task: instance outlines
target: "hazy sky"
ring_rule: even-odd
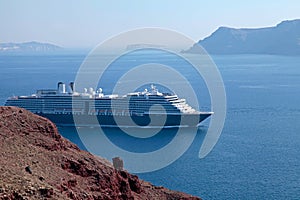
[[[159,27],[166,28],[178,31],[188,36],[197,41],[208,36],[220,26],[241,27],[256,27],[273,26],[283,20],[296,19],[300,19],[300,0],[251,0],[247,1],[237,0],[194,0],[192,1],[174,0],[92,0],[88,1],[68,0],[0,0],[0,42],[20,42],[31,41],[48,42],[60,45],[66,47],[93,47],[102,41],[121,32],[142,27]]]

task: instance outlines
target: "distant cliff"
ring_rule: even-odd
[[[52,52],[60,50],[64,49],[63,48],[59,46],[47,43],[31,42],[27,42],[23,43],[0,43],[0,53],[3,52],[17,52],[24,53],[41,52]]]
[[[65,139],[59,134],[55,125],[48,120],[23,109],[12,107],[0,107],[0,200],[27,199],[87,199],[91,200],[95,199],[99,200],[105,199],[110,200],[127,199],[156,200],[179,199],[183,200],[194,199],[200,199],[184,193],[169,190],[160,186],[155,186],[145,181],[141,180],[135,175],[130,174],[124,170],[118,170],[114,169],[111,163],[106,160],[79,149],[76,145]]]
[[[221,27],[218,29],[208,37],[198,42],[208,53],[213,54],[264,54],[287,55],[300,55],[300,20],[283,21],[274,27],[251,29],[244,28],[238,29],[225,27]],[[188,50],[184,53],[198,53],[197,45],[195,45]]]

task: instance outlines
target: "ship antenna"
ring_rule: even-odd
[[[152,83],[151,85],[151,90],[154,91],[156,90],[156,88]]]

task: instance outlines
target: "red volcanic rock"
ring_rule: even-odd
[[[21,199],[91,199],[113,199],[111,200],[123,199],[200,199],[184,193],[169,190],[165,188],[154,186],[148,182],[142,181],[135,175],[130,174],[123,170],[118,170],[114,169],[111,163],[106,160],[81,150],[74,144],[63,138],[58,132],[56,127],[53,123],[46,119],[19,108],[13,107],[0,107],[0,200]]]

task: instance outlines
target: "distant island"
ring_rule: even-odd
[[[300,19],[295,20],[284,21],[273,27],[259,28],[252,28],[254,29],[246,28],[238,29],[226,27],[220,27],[213,33],[208,37],[202,40],[189,49],[182,53],[198,53],[200,52],[199,48],[197,44],[199,44],[210,54],[218,54],[222,55],[229,54],[262,54],[285,55],[300,55]]]
[[[163,45],[147,44],[129,44],[131,45],[127,45],[126,49],[127,51],[139,49],[146,48],[164,48],[164,47]]]
[[[198,45],[203,47],[209,54],[223,55],[244,54],[260,54],[283,55],[300,55],[300,19],[283,21],[282,22],[273,27],[255,28],[240,28],[240,29],[228,27],[220,27],[209,36],[199,41],[187,50],[183,50],[182,53],[189,53],[196,54],[202,52]],[[48,43],[43,43],[32,41],[33,42],[15,43],[0,43],[0,53],[37,53],[60,52],[66,50],[66,49],[56,45]],[[127,46],[127,50],[138,48],[158,48],[161,46],[155,46],[147,44],[133,44]]]
[[[64,49],[61,47],[53,44],[45,43],[41,43],[33,41],[32,42],[18,43],[0,43],[0,53],[7,52],[14,52],[27,53],[52,52],[53,52]]]

